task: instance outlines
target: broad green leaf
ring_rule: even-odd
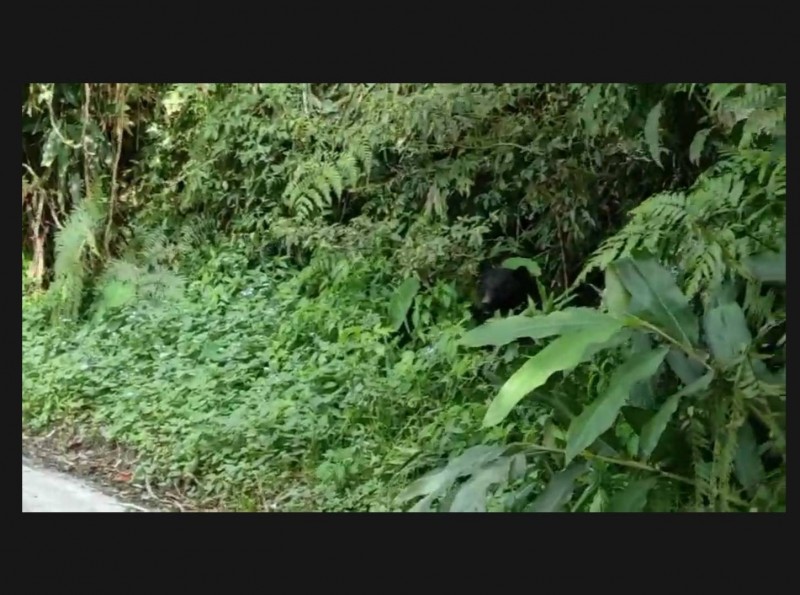
[[[536,277],[541,275],[541,270],[538,264],[533,260],[520,257],[511,257],[502,262],[502,267],[514,270],[522,266],[528,270],[532,276]]]
[[[737,478],[745,488],[746,490],[751,491],[761,482],[765,474],[765,470],[758,451],[758,446],[751,424],[746,421],[739,429],[737,443],[737,451],[734,458],[734,471]]]
[[[752,336],[747,326],[747,322],[743,311],[739,304],[734,303],[725,303],[708,309],[703,318],[706,340],[715,359],[723,366],[732,365],[736,360],[752,342]]]
[[[399,330],[404,323],[408,310],[411,306],[414,298],[418,292],[420,287],[420,283],[417,279],[412,277],[405,280],[396,291],[392,297],[389,306],[390,325],[393,331]]]
[[[604,511],[607,505],[607,497],[605,492],[602,488],[598,488],[590,504],[589,508],[589,512],[594,513],[598,513]]]
[[[702,376],[706,369],[702,364],[694,359],[689,358],[686,353],[676,348],[672,348],[666,358],[668,364],[673,371],[683,384],[687,385],[691,384],[697,380]]]
[[[657,484],[657,478],[653,477],[635,481],[628,485],[625,489],[613,496],[608,506],[608,512],[642,512],[647,502],[647,498],[649,491]]]
[[[603,342],[593,344],[588,347],[584,353],[583,357],[579,363],[580,364],[590,361],[598,354],[603,351],[614,349],[624,344],[630,343],[632,337],[633,329],[624,328],[614,335],[608,340]],[[563,371],[567,374],[571,372],[572,368],[567,368]]]
[[[476,469],[501,456],[505,453],[507,447],[498,445],[477,445],[467,449],[460,455],[448,463],[447,468],[458,477],[463,475],[473,473]]]
[[[447,511],[452,512],[485,512],[487,492],[492,485],[504,484],[508,482],[511,470],[512,458],[504,457],[488,464],[474,473],[457,491]]]
[[[409,511],[410,512],[420,513],[421,512],[432,512],[432,506],[437,497],[441,496],[444,491],[443,489],[441,492],[433,492],[420,499]]]
[[[763,283],[776,283],[785,284],[786,280],[786,253],[785,248],[778,252],[764,252],[746,259],[744,262],[745,266],[754,278]]]
[[[605,285],[603,295],[603,300],[610,314],[620,316],[627,312],[630,301],[630,295],[622,284],[618,275],[612,267],[608,267],[605,271]]]
[[[750,362],[755,376],[763,386],[766,385],[771,385],[776,388],[785,387],[786,385],[786,368],[785,366],[774,372],[771,371],[762,360],[751,357]]]
[[[730,282],[722,282],[717,285],[711,290],[708,301],[711,306],[715,307],[722,304],[736,303],[736,287],[734,283]]]
[[[602,434],[612,426],[621,408],[626,402],[634,384],[653,375],[662,363],[668,351],[667,347],[663,346],[650,351],[636,354],[616,369],[611,378],[606,392],[585,408],[571,423],[567,433],[566,461],[570,462],[582,451],[588,447]]]
[[[526,472],[528,464],[524,453],[518,452],[515,454],[510,454],[509,481],[515,481],[522,478]]]
[[[785,158],[786,154],[786,141],[785,130],[783,134],[776,137],[773,141],[772,147],[770,151],[770,155],[772,159],[776,159]]]
[[[688,300],[678,287],[669,271],[652,258],[644,259],[623,259],[612,263],[623,285],[632,297],[628,308],[630,313],[653,324],[675,340],[687,346],[697,345],[699,334],[699,324]]]
[[[547,486],[531,505],[528,510],[531,512],[557,512],[568,503],[572,496],[576,479],[586,472],[589,468],[588,463],[584,461],[571,464],[565,469],[555,474]]]
[[[590,308],[569,308],[546,315],[540,316],[512,316],[500,319],[493,319],[478,327],[469,331],[462,336],[460,343],[471,347],[490,345],[499,346],[504,345],[523,337],[537,339],[595,328],[606,328],[613,319],[609,315]]]
[[[646,409],[655,409],[656,399],[653,388],[654,383],[658,380],[658,373],[653,376],[643,381],[637,383],[632,387],[629,399],[629,404],[635,407]],[[640,331],[632,331],[631,351],[632,355],[641,352],[649,351],[653,348],[650,334]]]
[[[454,479],[449,471],[446,468],[433,471],[419,478],[409,485],[396,497],[396,502],[401,503],[422,496],[428,496],[432,494],[438,494],[449,487]]]
[[[573,367],[579,363],[590,345],[607,341],[621,329],[621,322],[608,317],[606,324],[591,327],[584,330],[563,335],[553,341],[530,359],[508,379],[488,408],[483,423],[484,428],[493,426],[503,421],[518,402],[534,390],[544,384],[553,373]]]
[[[485,464],[497,458],[503,454],[505,447],[493,445],[477,445],[469,449],[448,463],[445,467],[433,471],[414,481],[401,492],[396,498],[397,503],[402,503],[424,495],[425,497],[410,510],[417,512],[428,510],[432,501],[446,492],[460,476],[471,473]]]
[[[692,164],[697,165],[703,150],[707,137],[711,130],[709,127],[698,131],[695,135],[689,149],[689,158]]]
[[[644,130],[645,139],[649,149],[651,156],[656,163],[661,167],[661,161],[660,154],[662,150],[659,141],[659,125],[663,106],[661,101],[652,108],[647,117]]]
[[[534,483],[529,483],[521,489],[515,492],[508,494],[505,499],[505,509],[510,512],[523,512],[524,507],[529,501],[531,495],[537,487]]]
[[[682,397],[691,395],[706,389],[711,384],[715,374],[711,371],[705,375],[669,397],[659,409],[657,413],[645,424],[640,433],[639,450],[642,458],[647,459],[655,449],[672,416],[675,412]]]

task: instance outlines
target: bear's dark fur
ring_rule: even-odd
[[[479,320],[485,320],[498,311],[505,316],[511,311],[527,303],[527,298],[534,295],[535,283],[530,273],[526,267],[522,266],[514,270],[495,266],[485,262],[481,267],[478,285],[478,303],[473,312]]]

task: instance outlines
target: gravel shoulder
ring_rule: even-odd
[[[22,435],[22,452],[23,472],[22,476],[23,512],[145,512],[197,510],[180,494],[165,493],[161,490],[154,490],[145,482],[134,481],[133,474],[135,458],[132,454],[69,430],[63,428],[44,435],[32,435],[24,431]]]
[[[28,459],[22,458],[22,512],[128,512],[136,509],[104,493],[87,482],[60,472],[38,466]]]

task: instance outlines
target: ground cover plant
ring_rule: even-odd
[[[26,436],[41,437],[59,429],[132,454],[130,481],[202,508],[235,510],[626,511],[777,511],[785,508],[785,84],[46,84],[34,83],[23,92],[23,426]]]

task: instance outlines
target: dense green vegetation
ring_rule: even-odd
[[[242,84],[236,85],[30,84],[23,91],[23,422],[29,433],[75,426],[137,453],[136,475],[156,487],[176,489],[197,503],[239,510],[260,510],[269,502],[280,510],[599,511],[777,511],[785,507],[785,84]],[[524,313],[476,325],[469,314],[481,260],[520,257],[536,275],[540,296]]]

